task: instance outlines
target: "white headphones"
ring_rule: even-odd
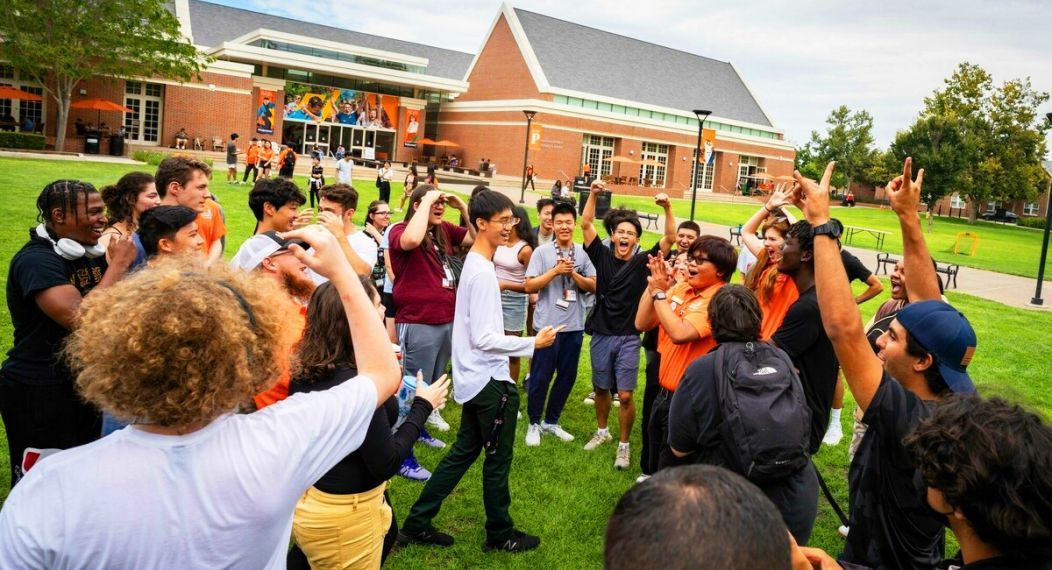
[[[50,242],[53,246],[55,253],[67,260],[76,260],[84,257],[93,258],[97,258],[105,255],[105,249],[97,244],[92,246],[85,246],[73,240],[66,238],[61,238],[56,242],[47,231],[44,224],[39,224],[35,230],[37,236]]]

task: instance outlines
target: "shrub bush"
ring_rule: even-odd
[[[46,138],[42,135],[33,133],[13,132],[0,132],[0,148],[43,150],[46,148]]]
[[[1046,219],[1044,216],[1028,216],[1019,218],[1018,225],[1022,227],[1035,228],[1043,229],[1045,227]]]
[[[166,153],[143,150],[136,150],[132,155],[133,159],[156,167],[167,155]]]

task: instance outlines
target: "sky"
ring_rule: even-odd
[[[647,0],[641,3],[594,0],[515,0],[512,6],[735,64],[776,127],[783,129],[788,141],[803,145],[815,129],[823,131],[830,111],[840,105],[866,110],[873,116],[876,145],[886,148],[898,131],[909,126],[922,108],[924,98],[940,87],[961,61],[980,65],[993,75],[995,83],[1029,76],[1035,89],[1052,93],[1052,2],[1045,0],[955,1],[753,0],[713,2],[708,0]],[[450,2],[395,0],[379,3],[350,0],[210,0],[218,3],[476,54],[502,4],[497,0],[458,0]],[[1052,112],[1052,101],[1041,108],[1041,113]]]

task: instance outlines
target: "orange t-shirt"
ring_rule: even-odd
[[[761,304],[762,320],[760,333],[762,340],[770,340],[781,325],[789,308],[799,297],[799,293],[793,280],[787,275],[778,273],[773,287],[768,299]],[[777,272],[777,263],[771,263],[761,276],[761,282],[765,281],[770,271]]]
[[[211,199],[206,200],[206,210],[198,214],[196,221],[198,228],[198,232],[204,240],[202,247],[202,251],[207,255],[214,243],[226,235],[226,227],[219,204]]]
[[[284,357],[280,362],[276,363],[281,373],[274,385],[270,388],[253,397],[257,410],[263,409],[288,397],[291,373],[289,359]],[[288,325],[284,332],[290,336],[285,339],[296,343],[302,337],[306,322],[305,318],[307,307],[297,303],[290,305],[291,309],[286,321]]]
[[[255,146],[249,146],[246,152],[246,164],[256,164],[259,154],[259,147]]]
[[[272,160],[274,152],[272,148],[268,145],[260,149],[260,157],[263,163],[268,163]]]
[[[659,382],[662,388],[674,392],[687,368],[695,359],[707,353],[718,344],[711,335],[711,329],[707,314],[709,303],[714,295],[725,284],[721,282],[713,285],[697,293],[687,282],[675,285],[666,295],[675,314],[686,321],[697,330],[700,336],[698,340],[683,344],[675,344],[661,325],[659,326],[658,341],[658,351],[661,355],[659,374]]]

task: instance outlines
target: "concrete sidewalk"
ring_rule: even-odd
[[[947,289],[949,291],[968,294],[1014,307],[1038,310],[1052,310],[1052,281],[1045,280],[1042,290],[1042,296],[1045,300],[1044,306],[1036,307],[1029,303],[1035,292],[1036,278],[1023,277],[961,266],[957,278],[957,288]],[[520,192],[517,180],[506,180],[502,178],[491,182],[490,187],[505,194],[518,203]],[[876,255],[879,251],[851,246],[844,246],[847,250],[857,257],[872,270],[876,270]],[[703,233],[729,238],[730,227],[722,225],[698,221]],[[526,192],[525,206],[532,209],[537,200],[548,195],[534,192]],[[660,234],[664,232],[664,218],[659,216],[656,229],[649,229],[644,231]],[[470,192],[470,186],[464,190],[459,185],[453,190]],[[699,201],[706,200],[708,196],[699,196]]]

